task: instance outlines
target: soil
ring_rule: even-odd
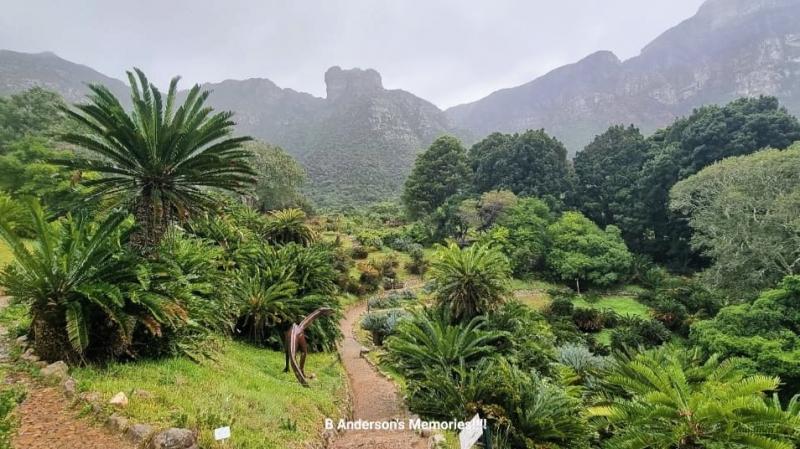
[[[19,420],[15,435],[12,439],[12,448],[20,449],[135,449],[134,445],[124,440],[121,436],[110,434],[104,429],[78,417],[78,410],[70,409],[60,389],[42,385],[25,378],[8,378],[5,382],[21,382],[25,384],[27,392],[25,399],[14,411]],[[7,363],[8,357],[7,330],[0,326],[0,363]],[[0,296],[0,308],[7,306],[9,297]]]
[[[362,345],[355,338],[355,328],[359,323],[361,315],[366,311],[366,303],[362,302],[350,308],[340,324],[345,337],[339,351],[348,376],[353,402],[353,420],[388,422],[399,420],[404,421],[407,427],[409,412],[405,407],[396,387],[390,380],[378,372],[361,354]],[[422,449],[427,448],[427,442],[411,430],[397,431],[346,431],[332,442],[330,449]]]
[[[78,418],[75,410],[67,409],[64,396],[58,389],[51,387],[43,387],[29,384],[28,394],[25,400],[17,409],[17,414],[21,417],[17,433],[12,442],[12,446],[17,449],[135,449],[134,445],[124,440],[121,436],[110,434],[100,427],[91,425],[87,420]]]

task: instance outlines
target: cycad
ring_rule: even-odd
[[[177,305],[148,289],[150,275],[145,265],[140,266],[123,251],[119,243],[124,237],[121,226],[127,214],[113,213],[96,226],[83,216],[70,216],[53,223],[48,223],[40,206],[34,201],[29,208],[34,235],[30,249],[14,233],[9,223],[0,216],[0,236],[11,248],[16,262],[4,270],[0,282],[15,299],[30,305],[35,350],[45,360],[78,360],[84,357],[91,345],[105,355],[118,355],[129,344],[136,323],[144,325],[152,334],[160,334],[162,324],[181,318],[182,312]]]
[[[681,349],[662,348],[637,355],[611,372],[605,379],[610,385],[628,393],[628,398],[618,396],[610,404],[591,408],[591,414],[606,418],[614,435],[604,444],[606,448],[642,449],[749,448],[776,449],[792,449],[791,435],[785,430],[798,425],[798,420],[775,408],[767,406],[763,393],[778,389],[779,379],[760,375],[745,377],[735,368],[736,360],[719,361],[715,359],[701,366],[691,366]]]
[[[449,309],[454,320],[469,320],[476,316],[493,310],[503,302],[509,292],[510,270],[507,259],[499,251],[487,246],[475,245],[462,249],[452,243],[448,246],[440,248],[430,270],[430,276],[435,282],[435,295],[439,304]]]
[[[316,238],[316,234],[312,228],[305,223],[306,215],[302,210],[290,208],[288,209],[274,211],[270,214],[270,218],[265,227],[265,236],[269,241],[277,244],[296,243],[303,245],[310,245]]]
[[[447,369],[458,366],[472,366],[482,358],[490,355],[496,351],[494,344],[499,339],[508,335],[504,332],[486,331],[482,329],[484,323],[483,318],[477,317],[465,324],[452,324],[447,313],[423,312],[416,315],[414,319],[404,320],[399,324],[394,335],[386,343],[390,358],[409,376],[419,376],[428,368],[436,367]]]
[[[128,73],[132,94],[133,110],[128,114],[118,99],[103,85],[90,85],[89,102],[64,111],[86,131],[63,135],[64,141],[89,151],[95,158],[78,157],[56,162],[74,169],[102,173],[102,177],[83,182],[92,189],[91,198],[110,197],[122,199],[131,207],[140,230],[132,236],[132,244],[146,251],[151,250],[161,239],[171,221],[183,218],[195,211],[211,208],[214,204],[204,188],[243,192],[255,183],[255,176],[247,161],[251,154],[240,147],[250,137],[230,137],[234,125],[231,112],[214,113],[205,103],[209,93],[196,85],[189,91],[183,104],[176,107],[178,77],[172,79],[166,99],[139,69]]]

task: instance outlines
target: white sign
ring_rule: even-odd
[[[230,438],[231,434],[231,429],[227,426],[225,427],[218,428],[214,430],[214,437],[217,441],[226,439]]]
[[[477,413],[465,426],[459,435],[460,449],[469,449],[479,440],[483,433],[483,421]]]

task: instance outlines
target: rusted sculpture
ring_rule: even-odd
[[[293,323],[291,328],[286,331],[284,345],[286,362],[284,372],[288,372],[290,366],[298,380],[303,386],[308,387],[308,383],[305,376],[304,367],[305,362],[308,351],[308,347],[304,332],[306,328],[312,324],[314,320],[321,316],[331,316],[336,312],[330,308],[324,307],[316,310],[307,316],[298,324]],[[299,367],[296,359],[296,355],[298,348],[301,352]]]

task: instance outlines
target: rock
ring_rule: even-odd
[[[143,390],[137,389],[133,391],[132,396],[133,398],[146,400],[155,398],[154,394],[146,390]]]
[[[20,357],[22,359],[26,361],[32,362],[36,362],[40,360],[38,356],[34,354],[33,350],[32,348],[28,348]]]
[[[80,399],[89,403],[99,403],[101,399],[101,397],[99,393],[95,392],[85,392],[80,395]]]
[[[197,449],[196,441],[197,442],[196,434],[192,431],[187,429],[171,428],[158,433],[153,437],[148,446],[149,449]]]
[[[370,349],[362,346],[359,352],[359,355],[363,357],[364,356],[370,352]]]
[[[432,431],[431,433],[431,429],[424,427],[419,430],[419,435],[424,438],[428,438],[431,437]]]
[[[129,426],[125,433],[126,437],[135,444],[138,445],[148,440],[148,439],[155,431],[154,427],[147,424],[135,424],[130,426]]]
[[[325,442],[325,447],[327,447],[333,439],[334,438],[336,434],[335,430],[331,429],[326,429],[322,434],[323,441]]]
[[[127,430],[129,426],[129,422],[127,418],[120,416],[116,414],[113,414],[107,418],[105,424],[108,429],[114,432],[123,433]]]
[[[77,385],[75,379],[71,377],[67,377],[62,384],[62,389],[64,394],[68,399],[72,399],[75,397]]]
[[[445,447],[445,437],[442,435],[437,433],[432,435],[428,440],[428,449],[437,449]]]
[[[122,392],[120,392],[115,395],[109,400],[109,404],[116,407],[126,407],[129,402],[128,397]]]
[[[44,377],[56,378],[61,380],[65,379],[68,375],[69,367],[65,362],[61,361],[57,361],[48,365],[41,369],[40,373]]]
[[[16,339],[16,343],[21,346],[27,346],[28,342],[28,338],[27,335],[22,335]]]

